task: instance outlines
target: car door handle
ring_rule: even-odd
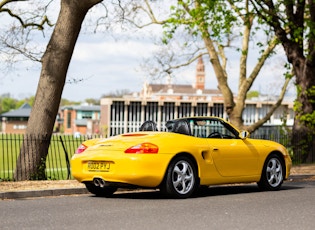
[[[215,151],[219,150],[216,146],[215,148],[214,146],[213,151]]]

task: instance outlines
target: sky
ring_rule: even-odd
[[[76,45],[72,59],[68,71],[67,78],[62,97],[70,100],[81,101],[87,98],[92,98],[99,99],[101,95],[119,90],[127,89],[131,91],[140,91],[144,80],[143,74],[138,70],[142,59],[151,52],[149,51],[155,48],[152,45],[145,42],[127,41],[118,42],[113,39],[104,40],[101,35],[83,35],[79,39]],[[4,76],[0,73],[0,94],[6,93],[10,93],[13,98],[22,98],[30,95],[34,95],[36,91],[41,69],[41,66],[28,62],[29,66],[24,64],[17,66]]]
[[[166,79],[161,79],[157,82],[150,79],[140,66],[144,58],[150,57],[151,53],[158,48],[149,41],[145,39],[141,40],[135,39],[119,41],[112,39],[106,39],[101,35],[89,35],[87,34],[80,37],[75,48],[67,76],[67,80],[63,92],[62,98],[74,101],[83,101],[88,98],[100,99],[101,96],[112,92],[124,90],[128,90],[132,92],[140,92],[145,81],[156,83],[166,83]],[[11,97],[22,99],[30,96],[35,95],[40,74],[40,65],[31,64],[28,66],[23,66],[16,69],[4,76],[0,74],[0,94],[6,93],[10,93]],[[252,90],[258,90],[263,93],[270,92],[270,90],[278,90],[281,83],[282,69],[277,67],[277,64],[270,61],[266,65],[263,76],[259,76]],[[197,62],[182,70],[173,75],[173,83],[178,84],[193,84],[195,76]],[[230,56],[230,61],[227,68],[229,72],[229,82],[234,92],[237,92],[238,78],[238,65],[239,61],[237,56]],[[212,67],[205,59],[206,69],[206,88],[212,89],[217,88],[217,84]]]
[[[62,97],[72,101],[83,101],[88,98],[100,99],[102,95],[127,89],[131,92],[140,92],[145,81],[156,83],[166,83],[166,79],[161,79],[157,82],[149,78],[148,74],[143,71],[140,66],[144,58],[151,57],[154,51],[159,48],[148,38],[153,35],[146,33],[134,35],[130,34],[122,39],[116,39],[120,36],[121,31],[114,36],[109,36],[103,33],[84,33],[84,30],[79,36],[68,71],[67,78]],[[8,72],[0,71],[0,95],[7,93],[13,98],[22,99],[35,95],[40,74],[41,65],[27,62],[25,63],[20,63]],[[282,57],[272,61],[268,61],[265,66],[260,77],[256,81],[252,89],[261,91],[263,93],[268,93],[279,90],[282,80],[283,70],[284,54]],[[187,68],[177,71],[173,76],[173,84],[193,84],[195,76],[197,61]],[[238,74],[239,56],[230,53],[227,69],[229,76],[229,83],[233,91],[236,92],[238,85]],[[217,88],[217,85],[213,70],[208,60],[205,60],[206,70],[206,88],[211,89]],[[248,60],[249,67],[254,64],[256,59],[254,58]],[[47,37],[42,41],[41,45],[45,47],[48,41]]]
[[[165,83],[166,79],[153,80],[149,78],[147,73],[141,68],[144,58],[148,58],[158,48],[148,39],[128,38],[130,39],[117,40],[111,37],[105,39],[103,34],[81,34],[76,45],[67,75],[67,80],[64,88],[62,97],[74,101],[84,101],[84,99],[91,98],[99,99],[102,95],[126,89],[132,92],[140,92],[145,81],[157,83]],[[30,63],[26,64],[20,63],[7,74],[0,73],[0,94],[6,93],[10,93],[11,97],[22,99],[30,96],[35,95],[40,74],[41,68],[39,64]],[[193,84],[197,62],[184,70],[180,71],[174,75],[173,83],[178,84]],[[216,81],[213,76],[207,82],[208,87],[212,88],[210,82]]]

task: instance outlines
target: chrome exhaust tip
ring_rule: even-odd
[[[99,179],[99,184],[101,188],[105,187],[106,182],[102,179]]]
[[[104,180],[100,178],[94,178],[93,181],[94,185],[98,187],[102,187],[101,188],[105,187],[106,183],[105,180]]]
[[[98,187],[100,186],[100,180],[98,178],[94,178],[93,181],[94,185]]]

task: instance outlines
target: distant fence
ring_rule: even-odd
[[[287,148],[290,148],[291,144],[291,138],[289,133],[291,129],[291,127],[286,127],[286,129],[285,129],[281,126],[261,126],[261,127],[252,133],[250,134],[250,138],[260,139],[271,140],[279,143],[283,145]]]
[[[53,135],[51,139],[50,145],[46,161],[46,168],[45,172],[47,179],[54,180],[61,180],[72,179],[71,175],[70,162],[69,162],[71,158],[80,144],[87,139],[95,138],[98,136],[86,136],[82,135],[78,136],[68,135]],[[20,152],[20,148],[23,142],[24,135],[20,134],[0,134],[0,181],[7,180],[13,180],[18,156]],[[279,126],[264,126],[251,134],[251,138],[266,139],[275,141],[284,145],[290,152],[292,155],[291,140],[288,132]],[[315,151],[313,147],[310,153],[309,161],[307,163],[315,163]],[[301,163],[301,153],[295,156],[291,155],[294,163]]]
[[[85,136],[81,135],[76,137],[72,135],[53,135],[50,142],[50,145],[46,161],[46,169],[45,171],[47,179],[54,180],[62,180],[71,179],[70,160],[79,145],[84,141],[93,137],[91,136]],[[22,143],[23,143],[24,135],[20,134],[0,134],[0,180],[13,180],[17,161]]]
[[[292,127],[290,126],[261,126],[261,127],[250,135],[251,138],[262,139],[271,140],[279,143],[285,146],[291,156],[293,163],[297,164],[304,163],[314,163],[315,161],[315,142],[314,135],[312,140],[308,140],[313,144],[310,150],[311,151],[307,153],[307,157],[305,153],[304,154],[302,149],[296,149],[296,151],[293,155],[293,146],[297,146],[301,145],[298,142],[302,140],[291,140],[291,136],[290,135]]]

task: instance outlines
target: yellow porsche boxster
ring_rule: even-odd
[[[261,190],[279,190],[284,180],[288,178],[292,164],[291,159],[285,147],[278,143],[266,140],[250,139],[247,131],[240,131],[219,117],[190,117],[171,120],[165,123],[165,130],[158,131],[154,122],[146,121],[140,128],[138,132],[124,134],[105,139],[93,139],[83,142],[79,147],[71,160],[72,174],[75,179],[85,184],[88,191],[98,196],[111,196],[118,188],[125,187],[158,188],[165,194],[177,198],[188,198],[201,187],[220,184],[256,182]]]

